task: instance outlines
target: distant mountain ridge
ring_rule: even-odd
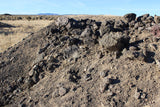
[[[40,13],[37,15],[57,15],[59,14],[53,13]]]

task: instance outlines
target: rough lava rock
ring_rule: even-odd
[[[136,17],[136,14],[134,13],[131,13],[127,14],[123,16],[124,18],[128,23],[132,21],[135,21]]]
[[[99,41],[100,46],[105,50],[108,51],[121,51],[126,45],[127,47],[128,42],[129,43],[130,38],[131,37],[127,36],[117,33],[113,34],[107,34],[103,35],[103,36]]]

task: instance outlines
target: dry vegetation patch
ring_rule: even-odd
[[[44,27],[45,27],[51,23],[52,22],[54,21],[46,20],[36,20],[32,21],[22,20],[14,20],[16,21],[10,20],[5,20],[1,21],[1,22],[12,25],[14,27],[1,27],[0,30],[0,52],[3,52],[4,51],[11,46],[12,46],[20,41],[24,38],[28,36],[30,34],[38,31]]]

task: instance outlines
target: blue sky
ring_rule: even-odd
[[[160,0],[0,0],[0,14],[6,13],[15,14],[29,14],[48,13],[67,14],[83,14],[106,15],[124,15],[124,14],[133,12],[137,14],[138,15],[149,13],[152,15],[160,15]]]

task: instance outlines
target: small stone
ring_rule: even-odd
[[[96,68],[93,68],[89,69],[89,71],[90,73],[94,71],[95,69]]]
[[[137,90],[136,88],[134,96],[137,100],[138,99],[140,98],[140,94]]]
[[[64,96],[67,92],[67,89],[63,87],[60,87],[59,90],[59,94],[60,96]]]
[[[105,83],[101,83],[100,86],[100,92],[103,93],[104,93],[108,86],[109,85]]]
[[[52,94],[52,98],[58,97],[59,96],[59,92],[57,88]]]
[[[8,99],[9,98],[10,100],[13,96],[13,95],[14,94],[9,95]]]
[[[109,78],[105,77],[104,79],[103,77],[103,81],[100,85],[100,92],[104,93],[106,89],[107,90],[108,90],[110,85],[111,81]]]
[[[51,56],[48,58],[48,62],[52,63],[55,62],[53,63],[58,63],[59,62],[54,56]]]
[[[81,33],[81,37],[89,37],[91,34],[91,29],[89,28],[87,28]]]
[[[151,50],[152,51],[156,51],[158,49],[156,44],[149,44],[149,46]]]
[[[130,59],[131,60],[135,59],[134,50],[133,52],[129,50],[125,49],[121,52],[123,53],[123,57],[124,55],[126,59]]]
[[[45,55],[44,53],[40,54],[37,54],[37,56],[32,65],[35,65],[41,61],[42,61]]]
[[[160,60],[156,59],[155,60],[156,64],[158,68],[159,70],[160,68]]]
[[[109,85],[109,87],[107,88],[112,89],[113,87],[113,85]]]
[[[37,71],[39,67],[37,63],[36,65],[34,65],[32,69],[36,71],[36,69]]]
[[[75,61],[76,58],[77,60],[79,56],[80,56],[78,52],[77,51],[73,53],[72,57]]]
[[[29,76],[33,76],[35,71],[33,69],[29,71]]]
[[[27,105],[25,104],[19,104],[18,107],[27,107]]]
[[[17,94],[17,93],[21,92],[21,89],[17,89],[13,91],[13,94]]]
[[[47,94],[42,97],[47,98],[49,97],[49,94]]]
[[[144,27],[138,27],[138,33],[141,33],[144,29]]]
[[[102,56],[104,56],[102,52],[101,51],[98,55],[99,60],[100,59],[104,57]]]
[[[131,51],[133,51],[137,50],[137,48],[133,46],[129,47],[130,52]]]
[[[45,73],[41,73],[39,76],[39,79],[43,79],[45,77]]]
[[[108,74],[108,70],[105,70],[100,72],[100,77],[103,78],[107,76]]]
[[[103,79],[103,82],[107,84],[111,84],[112,80],[110,78],[106,77]]]
[[[141,93],[141,94],[140,98],[143,99],[147,98],[146,97],[146,94],[145,93]]]
[[[107,96],[112,96],[113,94],[113,92],[109,91],[108,93],[107,91]]]
[[[85,77],[86,81],[90,81],[92,79],[91,74],[89,74],[85,75]]]
[[[141,52],[138,52],[138,56],[137,59],[140,61],[145,61],[145,56],[143,51],[139,51]]]
[[[29,77],[29,78],[26,79],[25,82],[27,84],[28,88],[32,87],[35,83],[34,83],[33,79]]]
[[[19,83],[23,83],[23,79],[25,78],[21,77],[18,77],[20,78],[16,81]]]
[[[8,92],[12,92],[14,90],[12,86],[8,86],[7,90]]]
[[[34,74],[32,78],[35,84],[36,83],[39,81],[39,74]]]
[[[43,48],[39,49],[39,52],[38,53],[40,54],[44,52],[50,44],[47,43]]]
[[[53,63],[49,63],[47,66],[47,70],[51,72],[53,72],[55,68],[54,64]]]

